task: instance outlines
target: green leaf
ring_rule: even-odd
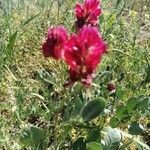
[[[128,100],[126,105],[128,112],[132,112],[135,108],[138,102],[137,98],[133,97],[132,97],[129,99]]]
[[[116,95],[120,100],[122,98],[124,94],[124,89],[123,91],[122,87],[118,87],[116,90]]]
[[[20,27],[20,30],[22,28],[34,19],[38,16],[40,15],[38,14],[33,16],[32,16],[23,23]]]
[[[72,145],[72,150],[86,150],[86,144],[84,140],[84,137],[81,137],[77,139]]]
[[[145,83],[149,83],[150,81],[150,66],[149,64],[147,69],[146,67],[146,72]]]
[[[94,142],[90,142],[89,144],[88,142],[86,149],[89,150],[103,150],[102,145],[99,143]]]
[[[109,128],[106,136],[105,141],[104,150],[114,150],[118,149],[118,148],[120,145],[121,140],[122,136],[120,131],[119,130],[115,128],[116,129]]]
[[[150,106],[150,97],[145,97],[141,99],[140,100],[140,101],[138,105],[139,108],[143,110],[144,110],[148,107]]]
[[[13,50],[14,44],[16,40],[18,32],[18,29],[17,31],[13,33],[13,34],[9,39],[6,49],[9,53],[10,52]]]
[[[100,129],[99,131],[99,129],[92,129],[94,130],[90,131],[88,135],[86,140],[88,143],[94,141],[101,141]]]
[[[62,117],[63,121],[69,121],[69,120],[72,115],[71,111],[73,103],[72,105],[72,101],[68,101],[66,106],[65,106],[64,110],[63,119]]]
[[[37,127],[31,126],[33,127],[23,129],[20,136],[20,141],[23,145],[32,147],[37,148],[41,148],[41,150],[44,150],[45,144],[46,144],[44,140],[45,140],[46,137],[44,131],[41,129]]]
[[[8,45],[7,43],[6,49],[10,56],[11,56],[12,52],[13,52],[13,48],[18,34],[19,30],[20,29],[26,25],[35,18],[39,15],[40,14],[33,16],[27,20],[14,32],[9,38]]]
[[[80,112],[82,108],[83,104],[82,100],[79,98],[76,99],[78,100],[75,100],[74,114],[74,116],[78,115]]]
[[[110,120],[110,124],[112,128],[116,128],[117,127],[119,123],[119,119],[115,116],[113,116]]]
[[[81,110],[81,115],[84,121],[89,121],[97,117],[103,112],[106,105],[106,103],[104,99],[105,98],[99,97],[101,98],[98,98],[94,100],[90,101],[84,105],[82,111]]]
[[[134,136],[123,131],[118,129],[121,134],[122,137],[127,138],[131,140],[133,140],[134,143],[137,143],[142,146],[144,150],[149,150],[149,146],[142,141],[139,140],[139,138],[137,138]],[[106,134],[111,128],[105,127],[104,126],[102,133]],[[107,149],[106,144],[105,144],[103,149],[105,150],[110,150],[108,149]],[[108,137],[108,134],[107,135]]]
[[[20,137],[20,141],[23,145],[28,146],[33,146],[32,138],[30,130],[30,128],[26,128],[22,130]]]
[[[116,108],[116,116],[120,119],[121,119],[127,114],[127,110],[124,104],[122,104]]]
[[[128,130],[130,134],[135,135],[141,135],[139,134],[143,133],[143,129],[142,125],[138,124],[140,123],[133,122],[130,126]]]
[[[32,138],[34,145],[34,147],[38,147],[41,142],[45,139],[45,134],[43,130],[39,128],[33,126],[30,128],[31,132]]]

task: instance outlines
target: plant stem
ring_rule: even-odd
[[[58,129],[57,131],[58,127],[57,129],[58,121],[58,113],[57,111],[54,117],[55,121],[54,119],[55,123],[54,124],[55,127],[54,134],[54,146],[56,150],[57,148],[57,139]]]

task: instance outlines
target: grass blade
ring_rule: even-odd
[[[40,14],[38,14],[33,16],[32,16],[28,19],[21,25],[19,29],[21,29],[22,28],[34,19]]]
[[[11,56],[13,52],[13,49],[17,36],[20,29],[21,29],[34,19],[40,14],[36,14],[38,15],[35,15],[26,20],[19,28],[19,29],[16,30],[12,35],[13,36],[10,36],[8,43],[6,47],[6,50],[7,54],[5,55],[10,54],[8,56],[12,57]]]

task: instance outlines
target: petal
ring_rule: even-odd
[[[80,50],[78,46],[78,39],[77,35],[73,34],[70,38],[68,42],[66,43],[65,48],[65,52],[64,57],[66,62],[71,68],[75,70],[77,69],[80,64],[81,66],[81,55]]]
[[[106,50],[106,44],[104,42],[100,43],[102,42],[98,43],[94,46],[90,48],[92,49],[90,50],[88,55],[85,61],[85,63],[88,69],[90,69],[95,70],[97,66],[100,62],[103,55]]]
[[[84,15],[84,11],[83,6],[78,3],[76,3],[75,9],[76,17],[78,18],[82,18]]]
[[[54,59],[58,59],[62,58],[63,50],[64,45],[68,38],[68,35],[66,29],[62,26],[57,26],[59,27],[49,28],[48,30],[47,37],[45,41],[42,45],[42,46],[43,55],[46,57],[53,57]]]
[[[92,10],[93,9],[94,10],[98,7],[100,2],[98,1],[100,0],[85,0],[84,3],[85,8],[88,10],[88,9]]]

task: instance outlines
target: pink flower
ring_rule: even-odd
[[[97,26],[98,22],[97,19],[98,21],[98,17],[101,13],[101,10],[99,5],[100,1],[101,0],[84,0],[83,5],[82,5],[78,3],[76,4],[75,11],[77,20],[76,20],[75,24],[77,29],[79,29],[83,27],[84,25]]]
[[[69,75],[70,77],[68,83],[66,83],[66,86],[74,83],[77,81],[82,81],[80,82],[86,86],[89,86],[91,83],[95,75],[95,71],[97,66],[106,50],[106,45],[104,41],[102,39],[100,34],[96,28],[92,27],[85,26],[79,31],[78,35],[74,34],[71,37],[67,43],[66,42],[65,49],[64,58],[69,67]]]
[[[63,48],[65,43],[68,38],[67,32],[66,31],[64,27],[62,26],[58,26],[60,27],[49,28],[48,30],[47,37],[43,43],[42,47],[43,55],[46,57],[53,57],[55,59],[60,59],[62,56],[63,52]]]

